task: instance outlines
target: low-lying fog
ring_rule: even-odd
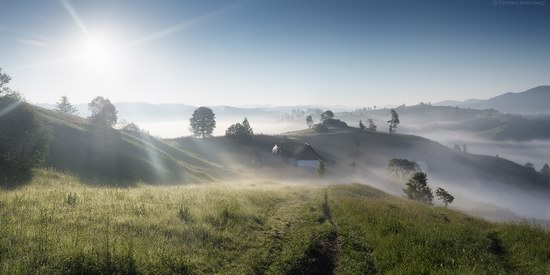
[[[519,188],[513,188],[494,182],[488,182],[466,176],[464,178],[451,180],[442,173],[435,175],[428,172],[428,184],[432,189],[432,193],[440,186],[449,192],[455,197],[455,201],[450,205],[450,208],[494,221],[514,221],[527,220],[542,225],[546,227],[550,226],[550,202],[547,198],[547,194],[542,194]],[[394,176],[385,169],[374,169],[366,167],[359,168],[362,172],[351,177],[341,176],[341,183],[356,182],[367,184],[379,189],[387,193],[400,197],[405,197],[403,190],[407,179]],[[439,205],[443,204],[434,197],[434,204]]]
[[[530,190],[514,189],[508,187],[494,188],[500,184],[467,177],[458,178],[435,173],[435,171],[429,171],[429,183],[433,190],[440,185],[457,197],[453,207],[472,213],[498,220],[509,219],[517,214],[516,218],[527,217],[550,220],[550,202],[546,197],[539,194],[533,194]],[[499,141],[482,138],[470,132],[435,129],[424,123],[409,121],[404,115],[398,129],[397,133],[418,135],[438,142],[450,148],[456,144],[460,146],[466,145],[468,153],[481,155],[498,156],[512,161],[522,165],[528,162],[534,163],[537,172],[546,163],[550,163],[550,140],[520,141]],[[256,134],[281,134],[306,128],[305,117],[290,118],[284,114],[291,114],[287,111],[255,109],[245,110],[228,107],[220,108],[216,111],[216,118],[217,126],[214,131],[215,136],[225,135],[225,130],[232,124],[240,122],[246,115]],[[156,112],[131,112],[121,107],[120,118],[137,124],[152,135],[164,138],[172,138],[192,135],[189,128],[189,118],[193,109],[189,108],[178,113],[171,112],[169,116]],[[372,171],[355,177],[350,177],[344,173],[338,178],[332,178],[335,182],[354,181],[368,184],[395,195],[403,196],[402,190],[405,181],[392,184],[381,165],[377,167],[364,167],[363,171]],[[387,125],[385,117],[374,117],[379,132],[388,132]],[[357,127],[359,118],[343,118],[350,126]],[[86,113],[83,109],[80,115],[85,117]],[[318,116],[314,116],[314,121],[318,123]],[[154,113],[158,114],[153,116],[144,115]],[[379,163],[387,163],[387,158]],[[228,158],[234,160],[233,155]],[[492,210],[493,214],[486,214]]]
[[[540,170],[545,163],[550,163],[550,140],[514,141],[499,141],[486,139],[475,136],[471,134],[458,131],[432,131],[417,132],[419,131],[410,131],[410,133],[424,137],[438,142],[444,145],[452,148],[455,144],[461,146],[466,145],[468,153],[481,155],[498,156],[512,161],[522,165],[528,162],[534,163],[536,171]]]
[[[135,121],[141,128],[149,132],[150,134],[164,138],[173,138],[192,135],[192,133],[189,129],[189,119],[185,120],[150,121]],[[276,119],[266,119],[251,117],[248,119],[255,133],[260,134],[279,134],[290,131],[300,130],[305,128],[305,122],[302,126],[301,123],[280,121]],[[226,120],[218,119],[216,121],[216,127],[213,134],[217,136],[224,135],[227,128],[233,124],[238,122],[242,122],[242,119],[234,118],[236,119],[224,119]]]

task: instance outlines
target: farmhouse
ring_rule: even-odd
[[[305,143],[303,147],[298,152],[295,157],[295,161],[296,165],[300,167],[313,168],[317,168],[319,164],[319,162],[322,158],[312,147],[309,143]]]

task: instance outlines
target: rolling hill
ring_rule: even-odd
[[[129,184],[141,181],[151,183],[174,183],[212,181],[214,176],[222,170],[220,168],[180,149],[175,148],[156,138],[144,132],[123,131],[109,128],[108,129],[95,127],[83,118],[54,111],[35,106],[34,109],[52,129],[53,138],[48,155],[43,166],[72,173],[89,181],[108,182],[115,184]]]
[[[200,140],[192,138],[184,138],[168,140],[170,144],[202,156],[208,160],[222,165],[243,167],[256,165],[261,162],[263,156],[270,153],[274,144],[287,149],[289,159],[305,143],[312,145],[318,152],[322,153],[334,169],[347,171],[352,160],[365,167],[375,169],[385,169],[389,160],[393,158],[406,158],[422,163],[428,172],[445,180],[456,178],[464,179],[465,175],[480,181],[496,182],[510,186],[517,186],[549,190],[550,184],[538,173],[505,159],[489,156],[478,155],[459,152],[428,139],[413,135],[393,134],[366,131],[361,133],[357,128],[348,127],[330,130],[329,134],[320,134],[312,130],[307,130],[292,132],[279,136],[258,135],[249,140],[244,141],[225,137],[216,137],[205,140]],[[347,176],[339,174],[335,177]]]
[[[0,271],[9,274],[298,274],[375,274],[380,273],[413,274],[446,273],[457,274],[547,274],[550,270],[548,259],[550,243],[549,231],[524,223],[491,223],[439,206],[431,206],[395,197],[368,186],[356,184],[327,185],[253,181],[247,182],[173,186],[140,185],[134,188],[119,188],[91,186],[65,174],[37,169],[32,181],[27,186],[13,190],[0,189]]]
[[[511,161],[497,157],[471,154],[457,151],[430,140],[418,136],[397,134],[393,135],[376,132],[360,132],[355,128],[350,127],[326,134],[319,134],[311,130],[288,133],[280,136],[271,136],[259,135],[245,141],[222,137],[218,137],[202,140],[187,138],[168,140],[168,143],[203,157],[207,160],[224,166],[243,171],[251,171],[258,176],[274,177],[281,180],[295,180],[299,178],[307,180],[315,179],[315,171],[299,169],[290,164],[295,153],[307,142],[324,158],[327,169],[327,178],[332,181],[343,182],[355,181],[368,182],[385,191],[400,195],[406,179],[389,179],[387,169],[388,161],[393,158],[402,158],[417,161],[428,174],[432,188],[440,186],[471,200],[490,203],[509,209],[519,214],[536,218],[544,218],[549,205],[546,198],[550,193],[550,181],[541,174]],[[284,149],[286,154],[282,161],[271,161],[271,150],[275,144]]]
[[[495,109],[505,113],[532,114],[550,114],[550,105],[547,103],[550,102],[550,86],[540,86],[521,92],[514,93],[510,92],[485,100],[471,100],[462,102],[458,101],[446,101],[435,104],[435,105],[467,107],[477,109]]]
[[[328,134],[320,134],[310,129],[279,135],[257,135],[248,140],[220,137],[203,139],[187,138],[163,140],[151,136],[146,133],[111,129],[98,129],[82,118],[36,107],[35,112],[39,114],[53,130],[53,139],[49,153],[43,166],[69,172],[88,182],[98,182],[120,185],[134,184],[138,182],[155,183],[192,183],[243,178],[263,177],[295,181],[315,179],[315,173],[294,167],[289,161],[304,144],[308,143],[323,156],[327,167],[327,178],[338,182],[363,181],[370,179],[385,191],[400,195],[403,182],[389,181],[386,169],[388,161],[393,158],[404,158],[417,161],[428,174],[433,186],[442,186],[477,201],[482,201],[509,208],[520,214],[538,218],[545,218],[543,211],[549,205],[543,198],[550,193],[550,185],[547,179],[539,173],[502,158],[458,152],[431,140],[416,136],[399,134],[393,135],[377,132],[360,132],[354,127],[330,128]],[[274,161],[270,151],[276,143],[283,149],[282,158]],[[528,198],[529,204],[521,205]]]

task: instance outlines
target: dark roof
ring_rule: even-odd
[[[296,159],[299,160],[318,160],[323,158],[307,143],[306,143],[302,149],[296,154]]]

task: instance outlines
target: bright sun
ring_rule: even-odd
[[[90,36],[84,40],[79,48],[79,58],[87,65],[94,67],[98,69],[108,69],[114,65],[116,57],[114,53],[114,46],[107,37],[94,35],[95,36]]]

